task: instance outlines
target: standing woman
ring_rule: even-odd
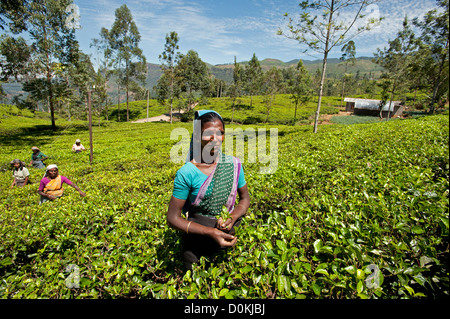
[[[194,125],[194,130],[191,140],[191,145],[186,163],[178,170],[174,181],[173,194],[170,201],[167,216],[167,221],[170,226],[183,232],[182,243],[182,249],[184,265],[188,269],[192,269],[192,264],[198,262],[201,256],[206,256],[210,257],[222,248],[231,247],[236,244],[235,228],[239,225],[250,204],[250,198],[241,163],[238,158],[221,153],[221,146],[224,139],[225,128],[223,118],[216,111],[203,110],[195,112]],[[230,217],[224,220],[220,216],[224,205]],[[236,206],[236,195],[240,197]],[[182,213],[186,214],[186,219],[182,217]]]
[[[43,163],[48,157],[44,154],[42,153],[38,147],[34,146],[31,148],[33,153],[32,154],[30,164],[31,165],[35,168],[36,168],[40,169],[45,168],[45,164]]]
[[[71,182],[67,177],[59,175],[58,167],[54,164],[48,166],[39,186],[38,193],[40,196],[40,205],[44,202],[58,198],[63,196],[64,190],[61,184],[65,183],[71,186],[77,190],[82,197],[86,197],[86,194],[80,190],[80,188]]]
[[[18,159],[15,159],[9,163],[13,166],[13,179],[14,179],[12,184],[11,187],[12,188],[15,186],[22,187],[28,184],[29,180],[29,176],[30,174],[28,170],[25,166],[25,163],[21,161]]]

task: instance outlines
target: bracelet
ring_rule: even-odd
[[[189,227],[192,222],[193,221],[190,221],[187,226],[186,231],[187,234],[189,234],[188,229],[189,231]]]

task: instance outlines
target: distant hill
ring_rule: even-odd
[[[355,74],[359,71],[360,76],[369,75],[369,74],[374,78],[378,78],[383,68],[372,62],[372,58],[368,57],[359,57],[354,65],[349,65],[347,71],[349,73]],[[260,61],[261,68],[265,71],[273,67],[284,69],[284,68],[295,67],[300,59],[293,60],[286,62],[275,59],[265,59]],[[341,78],[344,73],[344,67],[340,60],[336,58],[327,59],[327,77],[336,78]],[[304,65],[311,74],[314,74],[317,70],[321,70],[322,66],[322,60],[302,60]],[[234,69],[234,64],[223,64],[214,66],[211,70],[214,75],[217,69],[223,70],[226,69]],[[249,61],[245,61],[238,63],[244,67]],[[232,81],[232,71],[231,73],[231,77],[223,80]],[[220,78],[218,73],[217,78]]]
[[[372,62],[371,57],[359,57],[354,65],[349,65],[347,72],[355,74],[359,71],[360,76],[369,75],[373,78],[378,78],[383,68]],[[213,65],[206,63],[213,76],[230,83],[233,79],[234,63]],[[276,59],[264,59],[259,62],[264,72],[273,67],[283,69],[291,67],[295,67],[299,60],[297,59],[286,62]],[[344,73],[344,67],[339,59],[333,58],[327,60],[327,77],[334,78],[341,78]],[[147,63],[148,75],[145,86],[151,89],[155,86],[162,73],[161,68],[159,64]],[[3,83],[2,86],[7,95],[6,101],[10,101],[14,95],[23,93],[20,83]],[[322,60],[302,60],[305,66],[312,75],[322,68]],[[112,97],[116,99],[117,93],[117,88],[115,80],[111,78],[109,92]],[[238,62],[244,67],[249,61]]]

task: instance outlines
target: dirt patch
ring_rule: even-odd
[[[339,111],[339,113],[337,114],[324,114],[320,115],[319,120],[319,125],[328,125],[333,124],[331,121],[332,116],[333,117],[340,116],[348,116],[352,114],[352,112]],[[314,125],[314,117],[313,117],[311,125]]]
[[[163,114],[158,116],[140,119],[130,122],[132,123],[136,123],[155,122],[169,122],[170,120],[170,114],[166,113],[168,114]],[[173,120],[180,117],[181,113],[185,113],[184,112],[182,109],[181,112],[172,112]]]

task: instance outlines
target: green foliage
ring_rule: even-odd
[[[340,116],[334,117],[329,120],[333,123],[340,124],[345,124],[347,125],[352,124],[373,123],[382,121],[387,119],[381,119],[377,117],[371,116],[364,116],[351,115],[347,116]],[[396,119],[392,119],[390,120],[394,120]]]
[[[255,124],[263,122],[267,116],[267,107],[265,103],[264,96],[241,96],[236,103],[233,121],[244,124]],[[290,124],[294,118],[295,106],[290,94],[276,94],[274,97],[270,111],[270,116],[267,123]],[[228,98],[209,98],[208,103],[204,108],[213,109],[221,114],[226,121],[231,121],[233,108],[232,103]],[[306,120],[304,124],[309,124],[316,109],[318,103],[313,98],[307,103],[298,107],[296,120]],[[323,97],[322,114],[336,114],[340,111],[337,107],[340,103],[338,97]],[[253,101],[250,107],[251,101]]]
[[[449,116],[430,116],[416,119],[390,121],[368,124],[324,126],[314,135],[309,127],[279,126],[278,170],[272,175],[259,174],[260,163],[243,163],[252,202],[248,215],[237,229],[238,245],[217,255],[209,267],[204,258],[191,271],[183,272],[180,253],[180,234],[166,225],[166,214],[175,174],[180,165],[169,161],[170,150],[176,141],[169,140],[173,127],[192,129],[192,123],[116,123],[101,127],[94,126],[94,165],[90,165],[87,153],[72,154],[70,149],[74,139],[88,140],[87,128],[68,129],[56,132],[46,129],[31,135],[26,131],[1,136],[0,173],[0,294],[1,298],[373,298],[392,299],[448,296],[448,224]],[[88,195],[83,198],[69,186],[61,199],[39,205],[36,191],[43,172],[30,167],[32,185],[10,189],[11,177],[8,162],[14,158],[27,159],[31,155],[28,146],[31,140],[60,167],[60,172],[76,183]],[[74,272],[69,265],[77,265],[80,279],[79,287],[68,288],[67,281]],[[367,281],[374,266],[379,269],[378,286],[369,285]]]
[[[124,3],[122,6],[115,10],[115,20],[109,33],[110,48],[111,48],[116,69],[115,70],[120,80],[118,82],[125,88],[126,94],[126,120],[129,121],[129,92],[133,87],[136,92],[138,86],[138,82],[145,83],[147,70],[146,59],[141,48],[138,46],[141,39],[137,26],[134,21],[131,12]]]

